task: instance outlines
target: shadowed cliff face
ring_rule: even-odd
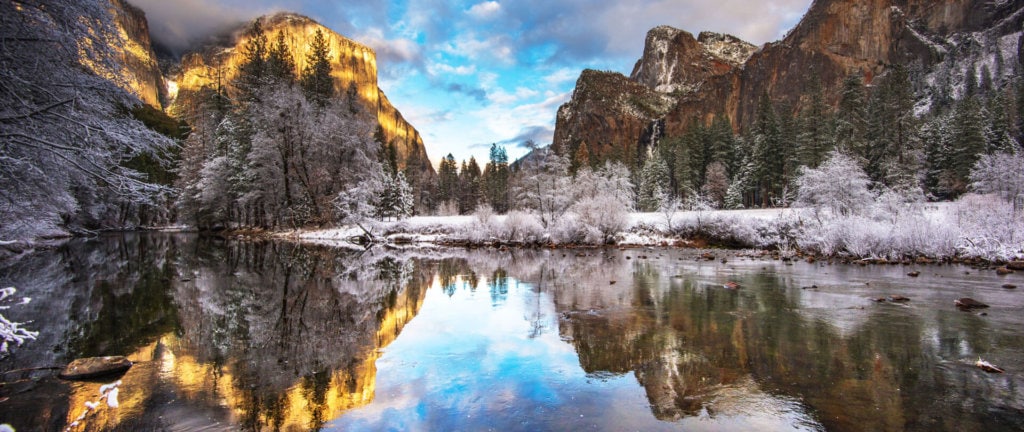
[[[354,90],[367,108],[375,111],[385,142],[395,146],[400,170],[404,169],[409,161],[417,163],[420,171],[434,172],[426,154],[422,139],[418,132],[389,101],[377,84],[378,71],[375,52],[370,48],[342,36],[306,17],[293,14],[282,13],[262,18],[262,26],[269,41],[275,41],[279,32],[284,32],[286,42],[296,63],[297,74],[306,67],[309,44],[318,30],[322,31],[328,43],[336,94],[343,96]],[[244,47],[249,38],[243,34],[250,24],[246,24],[244,28],[238,29],[235,37],[196,52],[186,53],[182,59],[180,72],[169,78],[169,110],[175,115],[186,116],[196,97],[204,87],[226,86],[231,93],[229,83],[234,79],[243,60]]]
[[[696,118],[707,122],[717,115],[727,115],[739,131],[753,121],[759,96],[766,91],[774,101],[799,109],[810,77],[818,77],[824,89],[827,102],[837,104],[842,80],[851,73],[862,73],[869,84],[894,64],[916,65],[926,73],[949,56],[968,58],[994,55],[989,52],[965,51],[984,44],[957,44],[957,38],[1000,40],[1019,33],[1024,16],[1020,2],[990,2],[979,0],[950,0],[934,1],[912,0],[816,0],[801,21],[783,40],[766,44],[758,49],[730,36],[704,33],[697,39],[687,32],[666,27],[653,28],[647,36],[645,49],[628,80],[640,84],[669,98],[671,109],[654,115],[647,120],[664,119],[664,134],[680,135]],[[590,81],[585,71],[581,76],[572,100],[559,110],[554,143],[563,148],[576,148],[582,140],[635,145],[646,140],[642,128],[629,127],[607,128],[614,121],[606,118],[607,107],[591,108],[579,101],[598,99],[609,100],[638,92],[626,84],[618,86],[623,90],[601,93]],[[602,131],[603,136],[589,136],[593,130]]]

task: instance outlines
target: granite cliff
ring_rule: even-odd
[[[245,34],[251,23],[246,23],[202,47],[183,54],[180,62],[162,72],[154,52],[145,15],[142,11],[123,0],[111,0],[116,24],[124,42],[123,51],[123,65],[119,83],[146,103],[188,121],[196,96],[204,87],[221,85],[231,92],[229,84],[237,74],[242,58],[242,48],[248,40]],[[351,86],[359,96],[364,105],[375,112],[384,142],[394,145],[400,169],[404,169],[410,162],[418,167],[416,171],[432,177],[435,171],[430,163],[420,134],[391,103],[378,85],[378,71],[375,52],[371,48],[342,36],[307,17],[289,13],[279,13],[259,18],[268,37],[273,41],[279,32],[284,32],[287,44],[299,70],[305,67],[310,41],[318,30],[322,31],[328,41],[333,67],[334,87],[338,94],[346,94]]]
[[[574,151],[585,142],[589,148],[598,143],[607,153],[639,151],[660,135],[680,135],[696,120],[707,122],[719,115],[726,115],[739,132],[753,121],[758,98],[766,92],[777,105],[799,110],[812,76],[821,82],[827,103],[835,106],[844,77],[858,72],[869,85],[899,63],[913,69],[922,85],[915,89],[922,109],[927,108],[931,94],[948,87],[957,92],[967,71],[980,64],[1008,66],[992,73],[1010,75],[1019,57],[1021,30],[1024,19],[1024,4],[1018,1],[951,0],[815,0],[799,23],[781,40],[757,48],[728,35],[702,33],[697,39],[687,32],[663,26],[652,29],[647,35],[644,53],[628,78],[620,74],[583,71],[570,101],[558,110],[553,145],[558,149]],[[641,112],[630,107],[638,103],[657,108]]]

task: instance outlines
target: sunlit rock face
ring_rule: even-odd
[[[161,107],[161,98],[165,87],[163,78],[151,43],[148,24],[144,12],[123,0],[111,0],[112,12],[116,29],[120,33],[121,45],[113,48],[119,53],[121,69],[114,78],[117,82],[139,98],[144,103],[157,108]]]
[[[399,167],[403,170],[410,161],[417,164],[419,170],[433,173],[420,134],[390,102],[378,85],[378,71],[375,51],[371,48],[344,37],[304,16],[288,13],[280,13],[260,18],[261,24],[271,45],[282,31],[297,68],[296,76],[305,68],[310,51],[309,44],[318,30],[323,33],[328,43],[336,94],[345,98],[352,88],[362,101],[365,107],[375,113],[385,142],[395,145]],[[230,94],[234,91],[230,85],[243,61],[244,47],[249,40],[246,32],[252,25],[248,23],[236,30],[233,36],[197,51],[183,54],[180,72],[169,78],[175,84],[176,94],[168,107],[172,114],[187,118],[191,115],[198,94],[205,89],[224,88]]]
[[[591,147],[596,140],[617,147],[623,152],[647,139],[647,131],[640,128],[619,127],[617,123],[634,123],[635,116],[623,111],[615,112],[616,101],[639,93],[626,81],[641,85],[670,99],[664,112],[652,111],[649,120],[664,119],[664,136],[682,135],[696,120],[707,122],[720,115],[727,115],[736,129],[740,131],[753,121],[759,97],[766,92],[778,105],[798,110],[806,100],[805,94],[812,77],[820,80],[826,101],[836,105],[843,79],[851,73],[860,73],[869,85],[895,64],[909,65],[927,76],[951,57],[960,78],[967,66],[962,59],[992,63],[998,49],[1007,64],[1015,63],[1024,14],[1019,13],[1024,6],[1019,2],[991,2],[979,0],[868,0],[818,0],[813,3],[801,21],[783,39],[757,48],[730,36],[704,32],[696,39],[688,32],[664,26],[653,29],[647,35],[644,52],[628,80],[620,76],[621,83],[596,93],[587,71],[580,77],[572,100],[561,107],[556,121],[555,144],[564,148],[575,148],[585,141]],[[604,101],[604,105],[579,103],[582,98]]]

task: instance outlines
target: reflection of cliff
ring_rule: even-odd
[[[738,272],[716,263],[679,262],[671,253],[603,250],[591,250],[562,257],[559,251],[474,252],[463,259],[446,261],[441,268],[454,281],[454,275],[491,275],[497,270],[550,294],[560,315],[559,334],[576,348],[582,370],[596,376],[632,373],[643,387],[655,417],[670,421],[692,416],[730,418],[756,415],[788,419],[783,424],[823,425],[827,430],[1001,430],[1021,428],[1024,401],[1017,377],[990,377],[967,366],[941,361],[963,357],[965,352],[991,352],[996,346],[985,319],[952,311],[939,313],[937,320],[895,308],[834,311],[842,318],[803,311],[804,292],[782,275],[756,267]],[[720,287],[727,280],[735,280],[746,288],[731,292]],[[1001,336],[1003,346],[1020,346],[1020,337]],[[857,314],[856,325],[849,327],[849,314]],[[642,253],[650,259],[637,260]]]
[[[245,243],[222,249],[223,254],[195,263],[184,276],[195,278],[176,287],[180,304],[183,337],[166,341],[162,362],[174,369],[167,374],[180,382],[175,385],[185,400],[202,401],[219,398],[231,411],[231,423],[242,425],[247,429],[316,429],[345,410],[373,401],[376,375],[375,363],[382,349],[393,340],[420,309],[426,289],[414,283],[414,267],[387,257],[363,256],[354,260],[344,252],[321,248],[308,248],[276,243]]]

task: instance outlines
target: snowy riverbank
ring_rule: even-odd
[[[776,251],[783,255],[807,254],[821,256],[899,259],[926,257],[936,259],[963,258],[1005,261],[1024,258],[1024,218],[1011,207],[989,197],[975,196],[953,203],[924,203],[880,210],[868,215],[835,216],[806,209],[772,209],[701,211],[679,211],[669,217],[661,213],[632,213],[622,228],[604,239],[610,243],[629,246],[678,245],[683,246],[706,245],[736,248],[755,248]],[[446,216],[414,217],[400,221],[377,222],[368,227],[379,242],[395,245],[560,246],[602,243],[593,227],[585,226],[568,217],[544,227],[536,216],[528,213],[514,212],[506,215]],[[316,230],[302,230],[284,233],[278,236],[306,242],[356,247],[364,232],[355,226]]]

